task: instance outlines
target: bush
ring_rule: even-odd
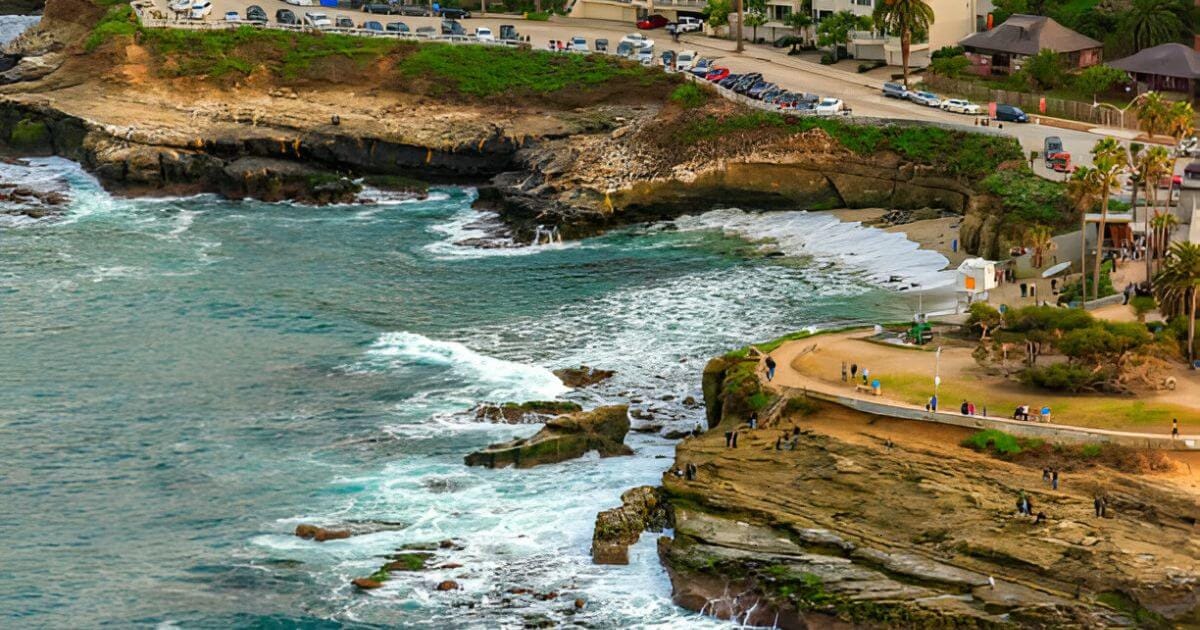
[[[138,28],[132,8],[127,4],[120,4],[109,9],[93,29],[92,33],[87,37],[84,43],[85,50],[90,52],[109,40],[118,37],[131,37],[137,33]]]
[[[1064,286],[1058,299],[1059,304],[1070,304],[1081,300],[1085,301],[1092,299],[1093,276],[1090,269],[1083,279],[1086,288],[1081,294],[1081,283],[1077,282]],[[1111,261],[1102,262],[1099,289],[1099,298],[1117,294],[1111,278],[1112,265]]]
[[[46,125],[44,122],[22,119],[16,123],[10,133],[9,141],[14,147],[21,148],[34,148],[46,142],[49,138],[49,133]]]
[[[858,73],[863,73],[886,66],[886,62],[881,60],[877,60],[875,61],[860,63],[857,68]]]
[[[820,59],[820,63],[824,65],[831,65],[836,63],[837,59],[834,53],[826,52],[821,55]]]
[[[1100,367],[1096,368],[1066,363],[1061,363],[1043,367],[1033,367],[1025,369],[1021,374],[1021,382],[1048,390],[1075,393],[1086,391],[1098,391],[1112,377],[1112,367]]]
[[[525,13],[525,19],[531,21],[548,21],[552,14],[548,11],[536,12],[531,11]]]
[[[788,412],[797,414],[801,416],[810,416],[818,411],[818,405],[811,400],[806,396],[788,398],[786,407]]]
[[[931,59],[939,59],[956,57],[964,55],[965,49],[960,46],[943,46],[931,54]]]
[[[710,94],[695,83],[689,82],[681,85],[674,90],[670,96],[670,99],[686,109],[693,109],[701,106],[706,103]]]
[[[1139,322],[1144,322],[1147,314],[1156,308],[1156,302],[1154,298],[1150,296],[1135,296],[1130,300],[1130,304],[1134,310]]]
[[[961,54],[957,56],[937,58],[932,59],[930,66],[930,71],[934,74],[951,78],[958,78],[971,64],[970,60]]]
[[[993,452],[1004,457],[1010,457],[1021,453],[1023,449],[1022,440],[1010,434],[998,430],[990,429],[977,432],[963,440],[962,445],[980,452]]]
[[[1058,334],[1069,331],[1092,326],[1097,320],[1089,313],[1079,309],[1065,309],[1046,306],[1030,306],[1012,310],[1006,315],[1006,328],[1013,332],[1040,332]]]
[[[982,188],[996,197],[1001,206],[1005,223],[1012,228],[1037,224],[1059,228],[1074,227],[1077,221],[1070,207],[1063,183],[1040,178],[1027,168],[1000,170],[987,176],[981,183]]]

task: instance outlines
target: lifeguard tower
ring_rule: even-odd
[[[968,306],[977,299],[986,299],[989,291],[997,287],[996,272],[996,263],[982,258],[971,258],[963,261],[957,269],[955,285],[960,304]]]

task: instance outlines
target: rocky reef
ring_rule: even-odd
[[[547,421],[544,427],[531,437],[492,445],[482,450],[466,456],[465,463],[470,466],[484,466],[493,468],[511,466],[525,468],[562,461],[579,457],[590,451],[596,450],[603,457],[632,454],[632,450],[623,441],[630,427],[627,405],[614,405],[557,417]]]

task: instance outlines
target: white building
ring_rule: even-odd
[[[935,20],[926,39],[922,41],[913,41],[910,46],[910,66],[919,68],[929,65],[930,53],[943,47],[957,45],[960,40],[969,35],[987,28],[987,17],[993,8],[991,0],[926,0],[935,13]],[[851,34],[848,52],[854,58],[864,60],[884,60],[890,65],[901,65],[900,37],[876,29],[871,31],[857,31]],[[876,4],[883,0],[813,0],[814,17],[818,20],[838,12],[848,10],[858,15],[872,16]]]

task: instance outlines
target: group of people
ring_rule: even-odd
[[[1034,516],[1032,502],[1023,490],[1019,492],[1017,503],[1018,513],[1027,516]],[[1048,520],[1045,512],[1039,511],[1035,517],[1035,524],[1040,524]]]
[[[1051,486],[1052,490],[1057,490],[1059,481],[1059,473],[1056,468],[1044,467],[1043,470],[1043,481],[1049,483]]]
[[[1050,422],[1051,409],[1047,406],[1042,407],[1038,417],[1034,418],[1029,405],[1019,405],[1014,411],[1012,418],[1015,420],[1029,421],[1035,419],[1045,422]]]
[[[869,378],[870,370],[864,366],[860,369],[857,363],[850,363],[849,365],[843,360],[841,368],[841,377],[843,382],[855,383],[859,374],[861,374],[861,378],[864,385],[868,384]]]
[[[960,407],[961,414],[966,415],[973,416],[977,415],[977,409],[974,403],[964,400]],[[986,405],[982,407],[982,415],[987,417],[987,410]]]

